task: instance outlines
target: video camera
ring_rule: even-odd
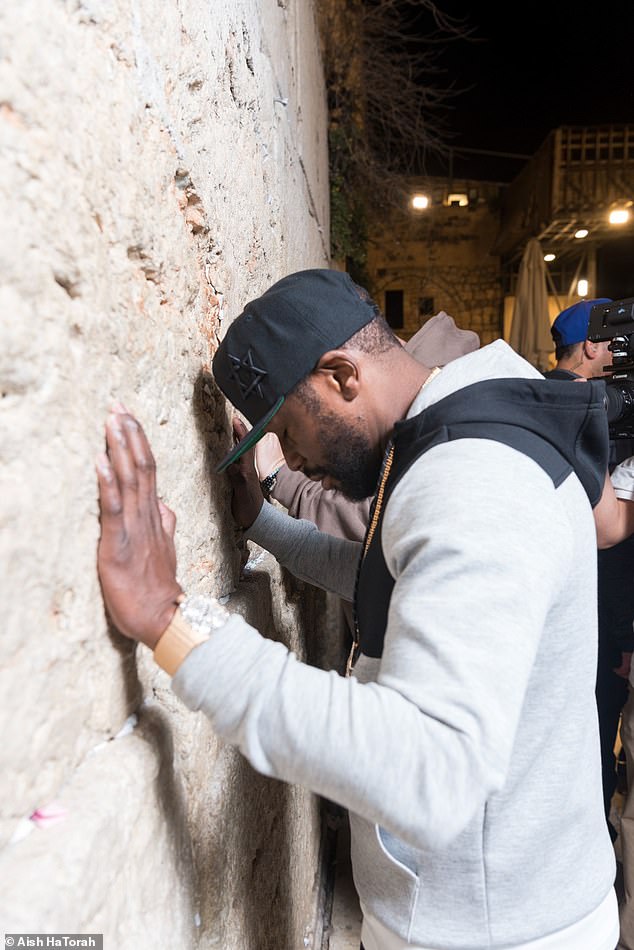
[[[613,365],[604,367],[606,387],[609,430],[610,439],[634,438],[634,297],[607,303],[597,304],[591,310],[587,338],[593,342],[611,341],[608,348],[613,354]]]

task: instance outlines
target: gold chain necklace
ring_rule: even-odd
[[[376,494],[376,500],[373,511],[372,520],[367,532],[361,557],[361,562],[365,559],[373,538],[381,513],[385,488],[391,469],[394,457],[394,446],[391,442],[383,467],[380,484]],[[359,643],[357,630],[350,650],[346,665],[345,675],[350,676],[354,661],[355,653]],[[435,367],[422,385],[421,391],[440,373],[440,367]]]
[[[371,523],[367,533],[363,551],[362,558],[366,556],[374,535],[377,526],[381,511],[386,483],[392,466],[394,455],[394,445],[391,444],[389,450],[383,469],[381,481],[378,489]]]

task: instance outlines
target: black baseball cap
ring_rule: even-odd
[[[343,344],[374,318],[378,311],[367,292],[355,284],[347,273],[328,269],[310,269],[288,275],[273,285],[261,296],[248,303],[229,327],[213,359],[213,374],[217,384],[228,399],[251,423],[252,429],[217,465],[216,472],[222,472],[263,436],[267,426],[297,384],[311,373],[324,353]]]

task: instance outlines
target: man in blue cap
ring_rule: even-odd
[[[623,542],[607,550],[599,551],[598,575],[599,646],[596,692],[600,730],[604,807],[611,836],[615,838],[615,831],[609,821],[612,797],[616,786],[616,765],[613,751],[622,709],[628,697],[628,675],[634,643],[632,620],[634,616],[634,596],[629,596],[631,575],[634,568],[634,538],[628,538]],[[569,380],[589,379],[604,375],[612,365],[612,353],[608,348],[610,341],[594,342],[587,338],[591,310],[597,304],[612,303],[607,297],[590,300],[582,300],[563,310],[554,321],[551,330],[556,349],[557,368],[544,375],[550,379]],[[621,457],[632,454],[630,441],[626,445]],[[610,443],[615,462],[619,447]]]
[[[555,344],[556,368],[545,374],[548,378],[561,379],[591,378],[603,375],[606,367],[612,365],[612,354],[608,347],[610,341],[594,342],[587,339],[589,320],[592,307],[598,304],[612,302],[607,298],[599,298],[592,300],[582,300],[561,311],[551,327],[551,333]]]

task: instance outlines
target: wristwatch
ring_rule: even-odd
[[[212,631],[221,627],[230,619],[231,614],[221,606],[215,598],[198,596],[184,597],[180,602],[168,626],[158,641],[153,652],[154,660],[172,677],[190,652],[199,645],[209,639]]]
[[[264,495],[268,499],[276,482],[279,470],[279,466],[259,482]]]

